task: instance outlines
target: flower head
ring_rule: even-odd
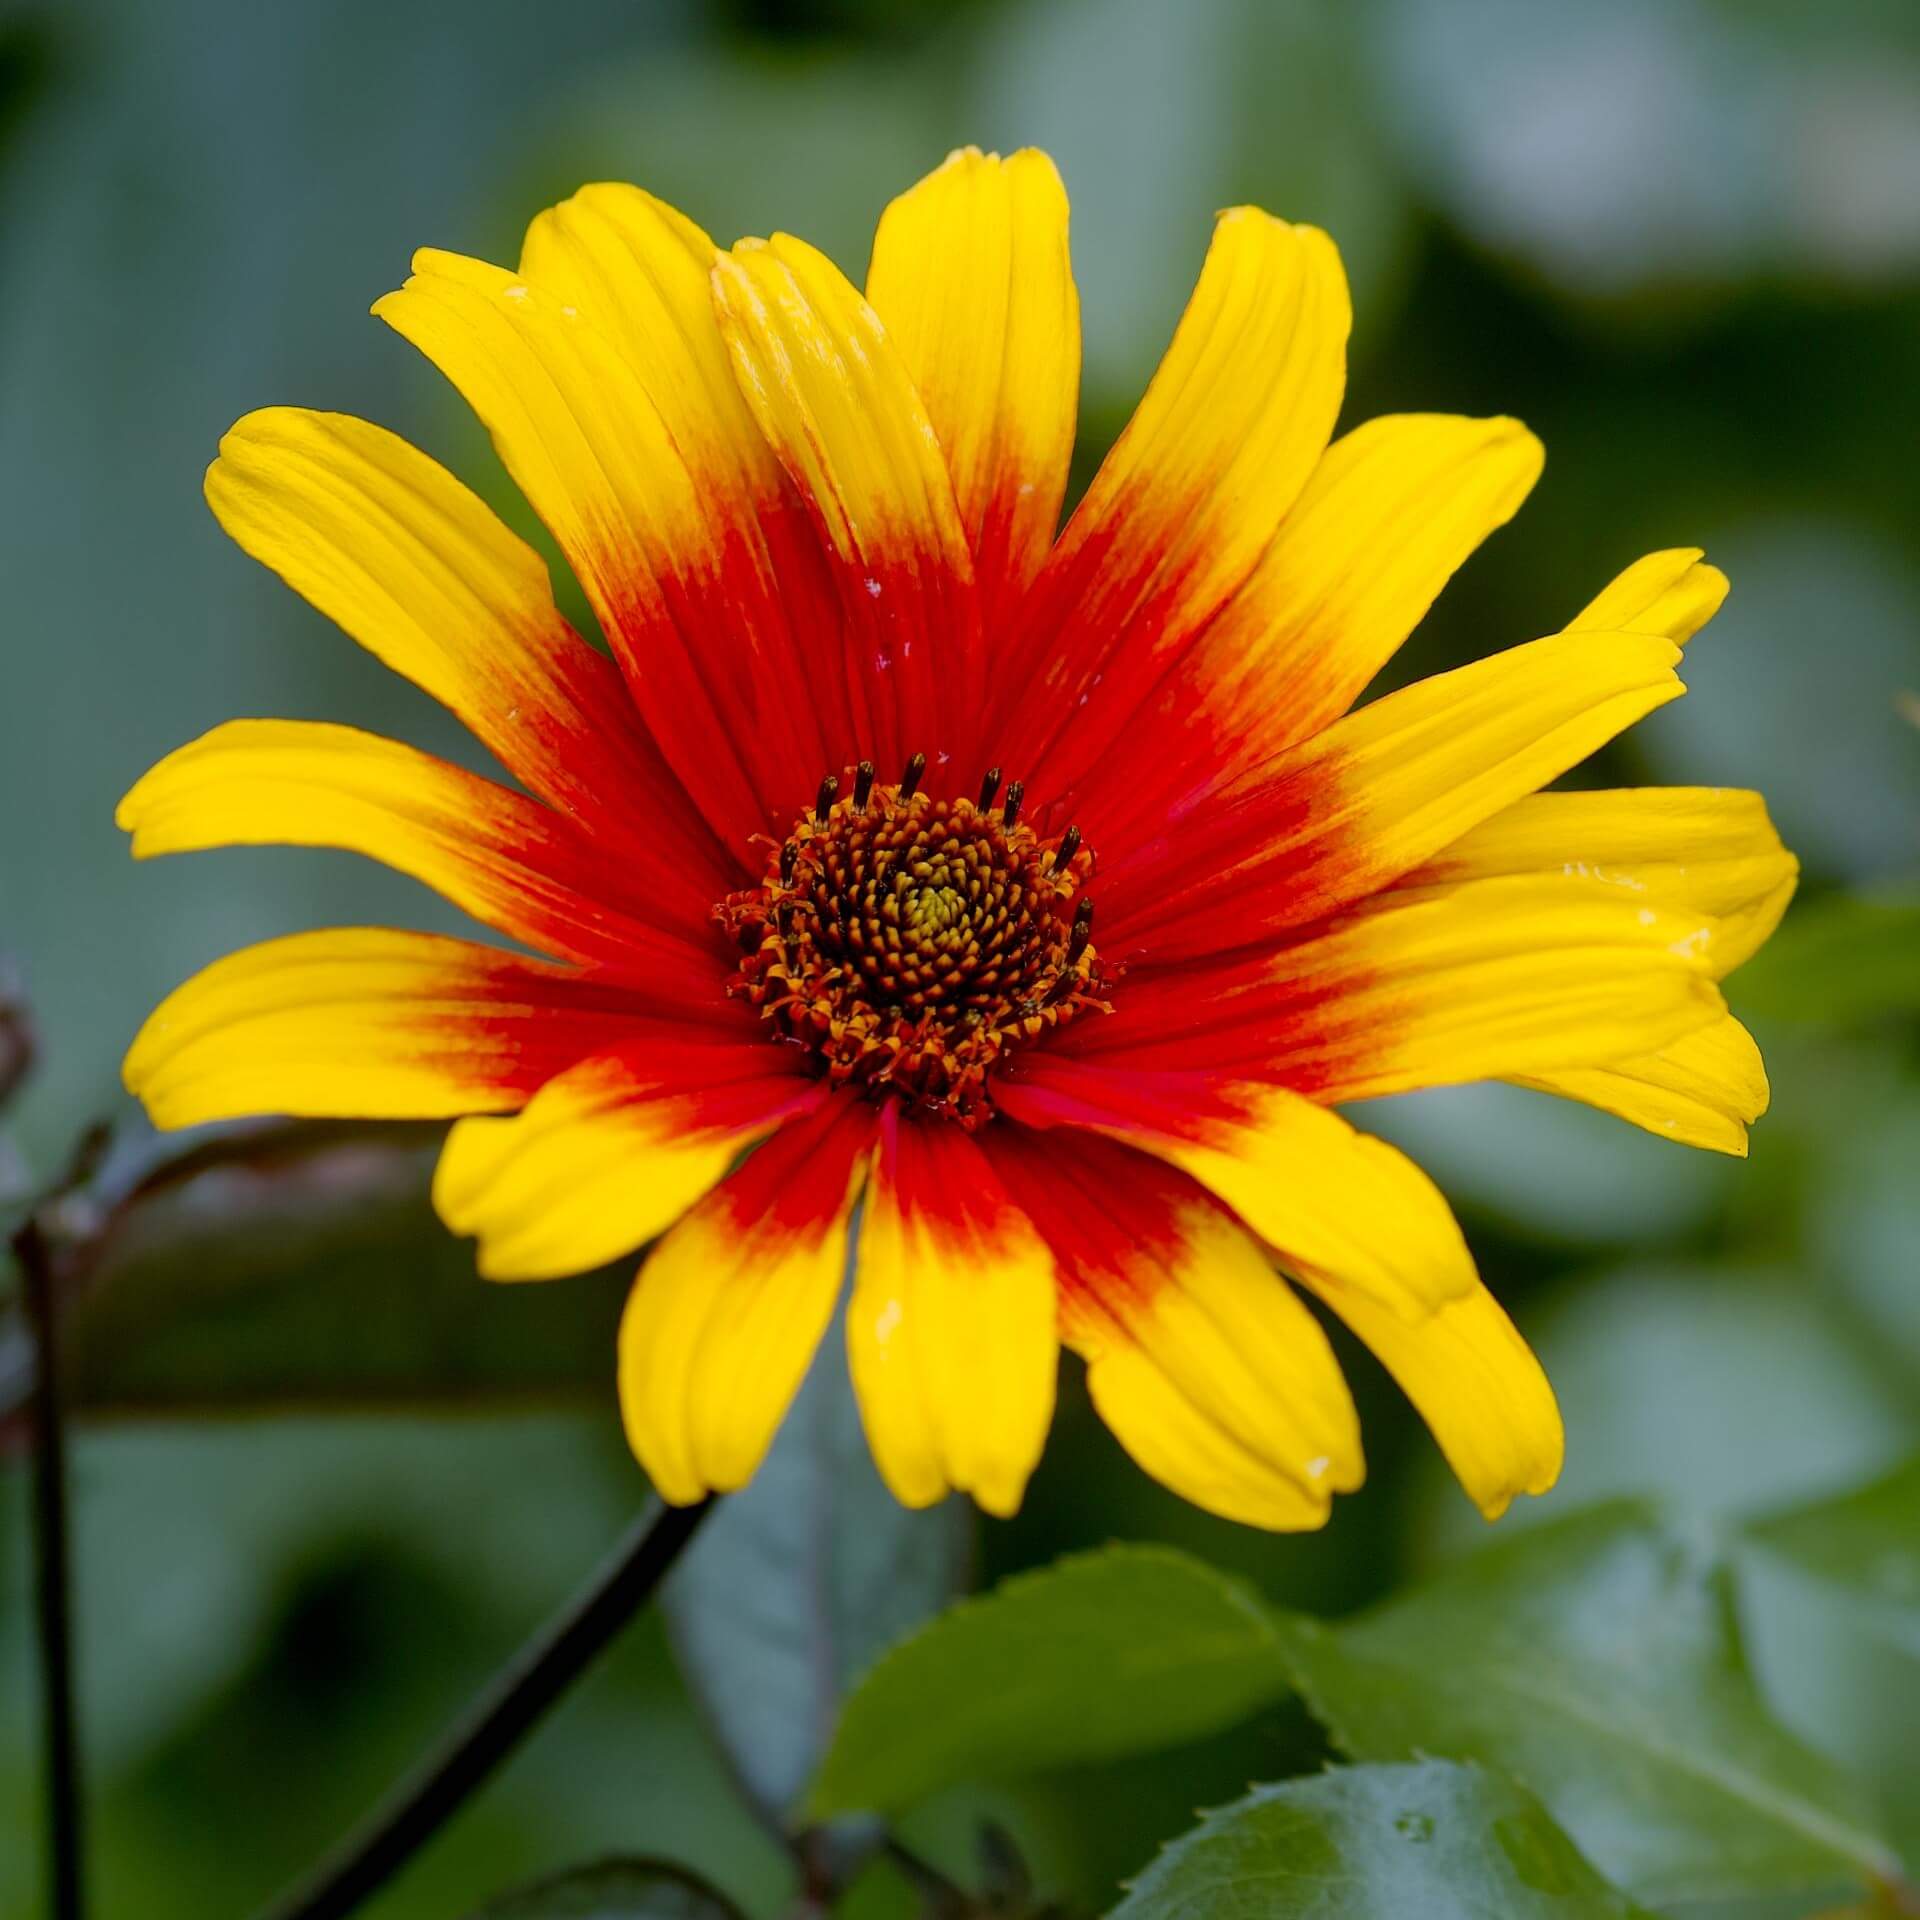
[[[1350,1326],[1396,1376],[1487,1513],[1554,1480],[1563,1442],[1551,1391],[1423,1173],[1335,1112],[1345,1101],[1497,1077],[1596,1105],[1673,1139],[1738,1153],[1767,1093],[1758,1055],[1716,985],[1778,921],[1796,872],[1751,793],[1539,790],[1682,687],[1674,669],[1726,584],[1692,549],[1642,559],[1557,633],[1355,706],[1458,564],[1517,508],[1540,469],[1538,443],[1512,420],[1391,416],[1335,438],[1350,306],[1327,236],[1244,207],[1221,215],[1193,298],[1145,398],[1062,530],[1080,356],[1064,192],[1044,155],[962,152],[887,208],[863,297],[822,254],[785,235],[720,250],[686,218],[629,186],[591,186],[534,222],[517,272],[430,250],[374,311],[433,360],[474,407],[587,594],[611,658],[561,618],[544,564],[448,472],[373,425],[291,408],[242,419],[207,476],[212,508],[238,543],[469,725],[517,786],[338,725],[237,721],[168,757],[122,803],[138,855],[253,841],[345,846],[414,874],[524,949],[372,928],[271,940],[212,965],[158,1008],[128,1054],[127,1080],[163,1126],[251,1113],[452,1117],[435,1200],[495,1279],[557,1277],[649,1244],[620,1334],[620,1395],[634,1451],[669,1500],[740,1485],[756,1468],[833,1313],[859,1208],[847,1341],[880,1471],[909,1503],[959,1489],[1011,1511],[1044,1444],[1061,1342],[1085,1356],[1093,1401],[1136,1460],[1195,1502],[1259,1526],[1313,1526],[1364,1471],[1352,1400],[1306,1292]]]

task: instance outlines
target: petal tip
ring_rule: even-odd
[[[1022,1504],[1030,1473],[1028,1467],[1011,1471],[978,1476],[973,1487],[961,1490],[969,1492],[976,1506],[989,1517],[1001,1520],[1009,1520],[1016,1516]]]
[[[1499,443],[1512,445],[1519,453],[1527,473],[1528,486],[1538,479],[1546,463],[1546,450],[1543,441],[1525,422],[1513,416],[1494,416],[1489,422]]]

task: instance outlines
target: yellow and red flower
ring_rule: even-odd
[[[821,253],[786,235],[720,250],[688,219],[630,186],[594,185],[534,221],[517,272],[431,250],[377,307],[469,400],[587,594],[611,659],[559,615],[544,563],[452,476],[401,440],[353,418],[279,407],[242,419],[207,476],[212,509],[240,545],[473,729],[517,787],[340,725],[235,721],[163,760],[122,803],[137,855],[260,841],[353,848],[416,876],[525,949],[369,928],[270,940],[210,966],[157,1009],[127,1057],[127,1081],[163,1127],[252,1113],[451,1117],[436,1204],[496,1280],[557,1277],[650,1243],[620,1334],[620,1394],[633,1450],[670,1501],[737,1486],[754,1472],[833,1314],[860,1208],[848,1327],[852,1374],[882,1475],[911,1504],[960,1488],[999,1514],[1016,1506],[1050,1425],[1060,1344],[1084,1355],[1094,1403],[1143,1467],[1213,1511],[1270,1528],[1314,1526],[1364,1471],[1353,1403],[1306,1292],[1347,1323],[1397,1377],[1486,1513],[1554,1481],[1563,1445],[1553,1395],[1426,1176],[1334,1110],[1374,1095],[1491,1077],[1578,1099],[1689,1144],[1739,1153],[1767,1094],[1759,1055],[1716,985],[1777,923],[1796,872],[1752,793],[1538,790],[1681,691],[1680,652],[1726,586],[1692,549],[1642,559],[1557,633],[1354,707],[1453,571],[1529,492],[1541,449],[1515,421],[1398,415],[1331,437],[1342,396],[1349,293],[1328,237],[1246,207],[1222,215],[1185,315],[1140,407],[1062,531],[1080,347],[1064,191],[1045,156],[963,152],[888,207],[862,296]]]

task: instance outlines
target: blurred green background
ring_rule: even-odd
[[[236,852],[135,868],[111,822],[114,800],[161,753],[228,716],[344,718],[466,755],[451,725],[225,543],[200,499],[200,474],[230,420],[269,401],[364,413],[416,438],[515,514],[483,437],[431,371],[365,311],[428,242],[508,260],[530,215],[588,178],[636,179],[726,237],[784,226],[818,240],[858,279],[880,205],[959,143],[1045,145],[1067,177],[1086,330],[1083,460],[1095,460],[1153,369],[1222,205],[1246,199],[1329,227],[1347,256],[1359,315],[1346,420],[1397,407],[1520,414],[1546,439],[1548,471],[1522,518],[1469,565],[1394,672],[1428,671],[1552,630],[1641,551],[1698,542],[1732,574],[1733,599],[1689,656],[1690,695],[1581,777],[1758,785],[1808,875],[1781,953],[1731,985],[1767,1045],[1777,1099],[1744,1166],[1667,1147],[1585,1110],[1494,1088],[1407,1101],[1367,1117],[1420,1156],[1457,1200],[1489,1277],[1546,1355],[1569,1416],[1570,1468],[1545,1512],[1621,1488],[1657,1491],[1709,1519],[1850,1485],[1920,1442],[1920,951],[1910,939],[1920,851],[1920,519],[1920,14],[1908,0],[1324,0],[473,0],[53,1],[0,9],[0,929],[36,1013],[44,1061],[0,1133],[0,1187],[50,1178],[85,1122],[121,1111],[117,1058],[147,1008],[194,967],[251,938],[344,920],[451,926],[447,910],[396,877],[331,854]],[[319,1851],[593,1561],[643,1494],[612,1417],[610,1368],[591,1404],[98,1425],[77,1446],[81,1669],[101,1916],[159,1920],[245,1911]],[[372,1913],[454,1916],[501,1882],[612,1847],[675,1852],[764,1913],[789,1892],[781,1855],[735,1806],[654,1624],[643,1625]],[[1376,1371],[1355,1356],[1373,1476],[1322,1537],[1279,1541],[1211,1523],[1142,1479],[1066,1387],[1057,1437],[1018,1521],[978,1528],[984,1575],[1119,1535],[1186,1542],[1300,1605],[1342,1610],[1479,1537],[1480,1526]],[[1093,1908],[1197,1807],[1315,1759],[1314,1736],[1285,1713],[1196,1753],[986,1796],[1029,1842],[1049,1890]],[[1774,1697],[1805,1736],[1872,1775],[1910,1849],[1920,1836],[1915,1657],[1816,1631],[1783,1578],[1758,1587],[1749,1628]],[[0,1913],[27,1912],[38,1876],[24,1472],[0,1459]],[[929,1810],[922,1838],[937,1855],[965,1832],[963,1805]],[[219,1324],[183,1332],[206,1379],[223,1368]]]

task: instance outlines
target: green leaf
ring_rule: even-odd
[[[1920,897],[1905,895],[1864,896],[1842,895],[1811,903],[1790,915],[1769,943],[1738,975],[1733,995],[1738,1011],[1830,1027],[1853,1028],[1887,1017],[1920,1014]]]
[[[427,1194],[440,1134],[431,1128],[267,1123],[169,1137],[134,1133],[114,1143],[93,1178],[43,1209],[53,1237],[59,1289],[67,1303],[69,1390],[78,1410],[121,1415],[611,1394],[617,1316],[635,1264],[630,1258],[599,1274],[538,1287],[495,1287],[476,1278],[471,1248],[438,1223]],[[0,1439],[17,1417],[31,1378],[30,1341],[18,1303],[0,1306]]]
[[[1111,1920],[1415,1920],[1650,1920],[1644,1909],[1604,1882],[1532,1796],[1515,1784],[1474,1767],[1429,1760],[1419,1764],[1338,1769],[1313,1778],[1258,1788],[1244,1800],[1207,1815],[1194,1831],[1172,1844],[1135,1883]]]
[[[761,1813],[778,1822],[806,1792],[847,1691],[880,1653],[944,1606],[965,1582],[970,1545],[970,1511],[957,1499],[923,1511],[908,1511],[888,1492],[875,1470],[853,1394],[840,1319],[836,1319],[765,1461],[747,1487],[729,1496],[707,1522],[663,1594],[663,1605],[682,1666],[739,1783]]]
[[[1288,1691],[1274,1620],[1249,1588],[1174,1550],[1142,1546],[1108,1548],[1010,1579],[987,1595],[961,1603],[882,1660],[848,1701],[812,1798],[815,1813],[900,1810],[950,1785],[1120,1757],[1193,1739],[1243,1720]]]
[[[570,1869],[495,1898],[472,1915],[470,1920],[742,1920],[737,1907],[724,1895],[689,1870],[659,1859],[612,1859]]]
[[[1345,1752],[1362,1761],[1405,1761],[1425,1753],[1495,1764],[1529,1785],[1603,1874],[1651,1902],[1836,1886],[1895,1866],[1854,1785],[1772,1719],[1754,1689],[1727,1605],[1723,1569],[1713,1555],[1665,1530],[1646,1509],[1622,1502],[1524,1531],[1399,1599],[1337,1627],[1295,1617],[1283,1623],[1289,1663],[1308,1702]]]
[[[1869,1485],[1838,1499],[1811,1504],[1753,1523],[1746,1538],[1810,1577],[1847,1595],[1886,1639],[1920,1657],[1920,1457]]]

